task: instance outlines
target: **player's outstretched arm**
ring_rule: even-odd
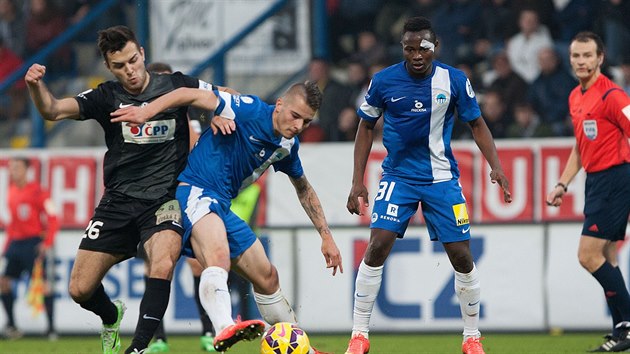
[[[367,162],[372,147],[373,139],[373,132],[376,122],[367,121],[362,119],[359,124],[355,140],[354,151],[354,164],[351,190],[348,197],[347,204],[348,211],[352,214],[363,215],[362,208],[369,207],[368,192],[364,184],[364,175]]]
[[[558,182],[550,192],[547,196],[546,201],[547,205],[559,207],[562,203],[562,197],[565,193],[565,189],[573,179],[578,172],[581,168],[581,159],[577,144],[573,146],[573,147],[569,157],[566,165],[560,177]]]
[[[303,208],[322,238],[322,242],[321,251],[325,258],[327,268],[333,268],[333,276],[336,275],[337,267],[342,274],[343,272],[342,258],[339,250],[336,245],[328,225],[319,198],[307,179],[303,174],[300,178],[290,178]]]
[[[476,119],[469,122],[474,140],[491,167],[491,171],[490,175],[492,183],[498,183],[502,190],[504,195],[504,201],[511,204],[512,198],[509,187],[509,183],[503,171],[497,152],[492,135],[483,118],[481,116]]]
[[[57,99],[52,95],[43,81],[46,70],[45,66],[35,63],[28,70],[24,78],[28,88],[30,96],[38,110],[44,119],[54,121],[65,119],[78,119],[80,112],[79,105],[74,98]]]
[[[214,110],[218,115],[221,110],[217,109],[222,100],[211,91],[193,88],[182,87],[161,96],[147,105],[142,107],[131,106],[119,109],[111,113],[112,118],[110,122],[126,122],[136,124],[142,124],[166,109],[183,106],[192,106],[206,110]]]

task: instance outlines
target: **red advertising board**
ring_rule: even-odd
[[[570,147],[541,147],[540,152],[541,161],[540,172],[540,177],[541,187],[539,202],[537,207],[541,209],[541,217],[543,221],[568,221],[566,220],[578,221],[583,219],[583,215],[582,211],[584,203],[584,176],[583,172],[577,175],[572,182],[568,191],[563,197],[562,205],[559,207],[546,206],[546,197],[550,190],[552,190],[557,183],[562,172],[565,167],[572,148]]]
[[[503,167],[505,174],[509,181],[513,200],[511,203],[505,203],[502,190],[497,184],[492,184],[490,178],[491,167],[484,161],[481,176],[477,176],[481,182],[480,188],[481,194],[475,197],[480,198],[481,208],[481,214],[477,222],[529,222],[534,220],[533,198],[534,194],[534,157],[532,149],[528,148],[511,148],[498,148],[498,155]]]
[[[60,210],[60,222],[62,227],[77,228],[82,228],[86,227],[93,213],[95,207],[96,165],[95,159],[91,157],[70,157],[60,156],[58,157],[51,157],[49,161],[48,176],[51,198]]]

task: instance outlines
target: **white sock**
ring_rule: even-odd
[[[477,269],[474,264],[471,272],[466,274],[455,271],[455,291],[460,302],[460,306],[464,323],[464,328],[463,335],[465,340],[470,337],[480,337],[480,332],[478,328],[480,305],[480,283]]]
[[[353,327],[352,336],[361,334],[368,338],[369,327],[369,323],[375,301],[379,291],[382,279],[383,266],[375,267],[368,266],[364,261],[361,261],[355,283],[354,305],[353,316]]]
[[[281,322],[297,323],[297,320],[294,311],[282,293],[280,288],[275,293],[268,295],[261,294],[254,292],[254,297],[259,311],[265,321],[271,325]]]
[[[213,266],[207,268],[202,272],[199,285],[199,295],[201,303],[213,324],[214,330],[217,335],[225,328],[234,324],[232,317],[232,306],[230,293],[227,286],[228,272],[220,267]]]

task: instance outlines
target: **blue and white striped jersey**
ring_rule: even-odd
[[[358,110],[359,117],[369,121],[376,121],[382,114],[384,121],[383,141],[388,153],[382,165],[385,174],[396,176],[417,183],[434,183],[459,177],[459,171],[450,144],[456,109],[460,120],[471,121],[482,116],[471,85],[464,72],[434,60],[431,75],[420,80],[410,76],[406,70],[404,62],[393,65],[375,74],[365,97],[365,101]]]
[[[179,180],[204,189],[212,190],[218,197],[228,201],[236,197],[240,189],[246,187],[255,181],[273,164],[275,171],[282,171],[291,177],[298,178],[304,174],[298,154],[299,144],[298,138],[286,139],[281,136],[275,136],[273,128],[272,115],[275,106],[267,104],[255,96],[241,95],[231,95],[225,92],[219,92],[226,105],[221,115],[235,119],[237,127],[231,135],[213,134],[211,128],[205,131],[189,155],[186,167],[180,175]]]

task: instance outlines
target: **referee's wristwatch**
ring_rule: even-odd
[[[554,186],[557,187],[561,187],[565,193],[566,193],[568,189],[567,185],[563,184],[565,183],[559,182]]]

